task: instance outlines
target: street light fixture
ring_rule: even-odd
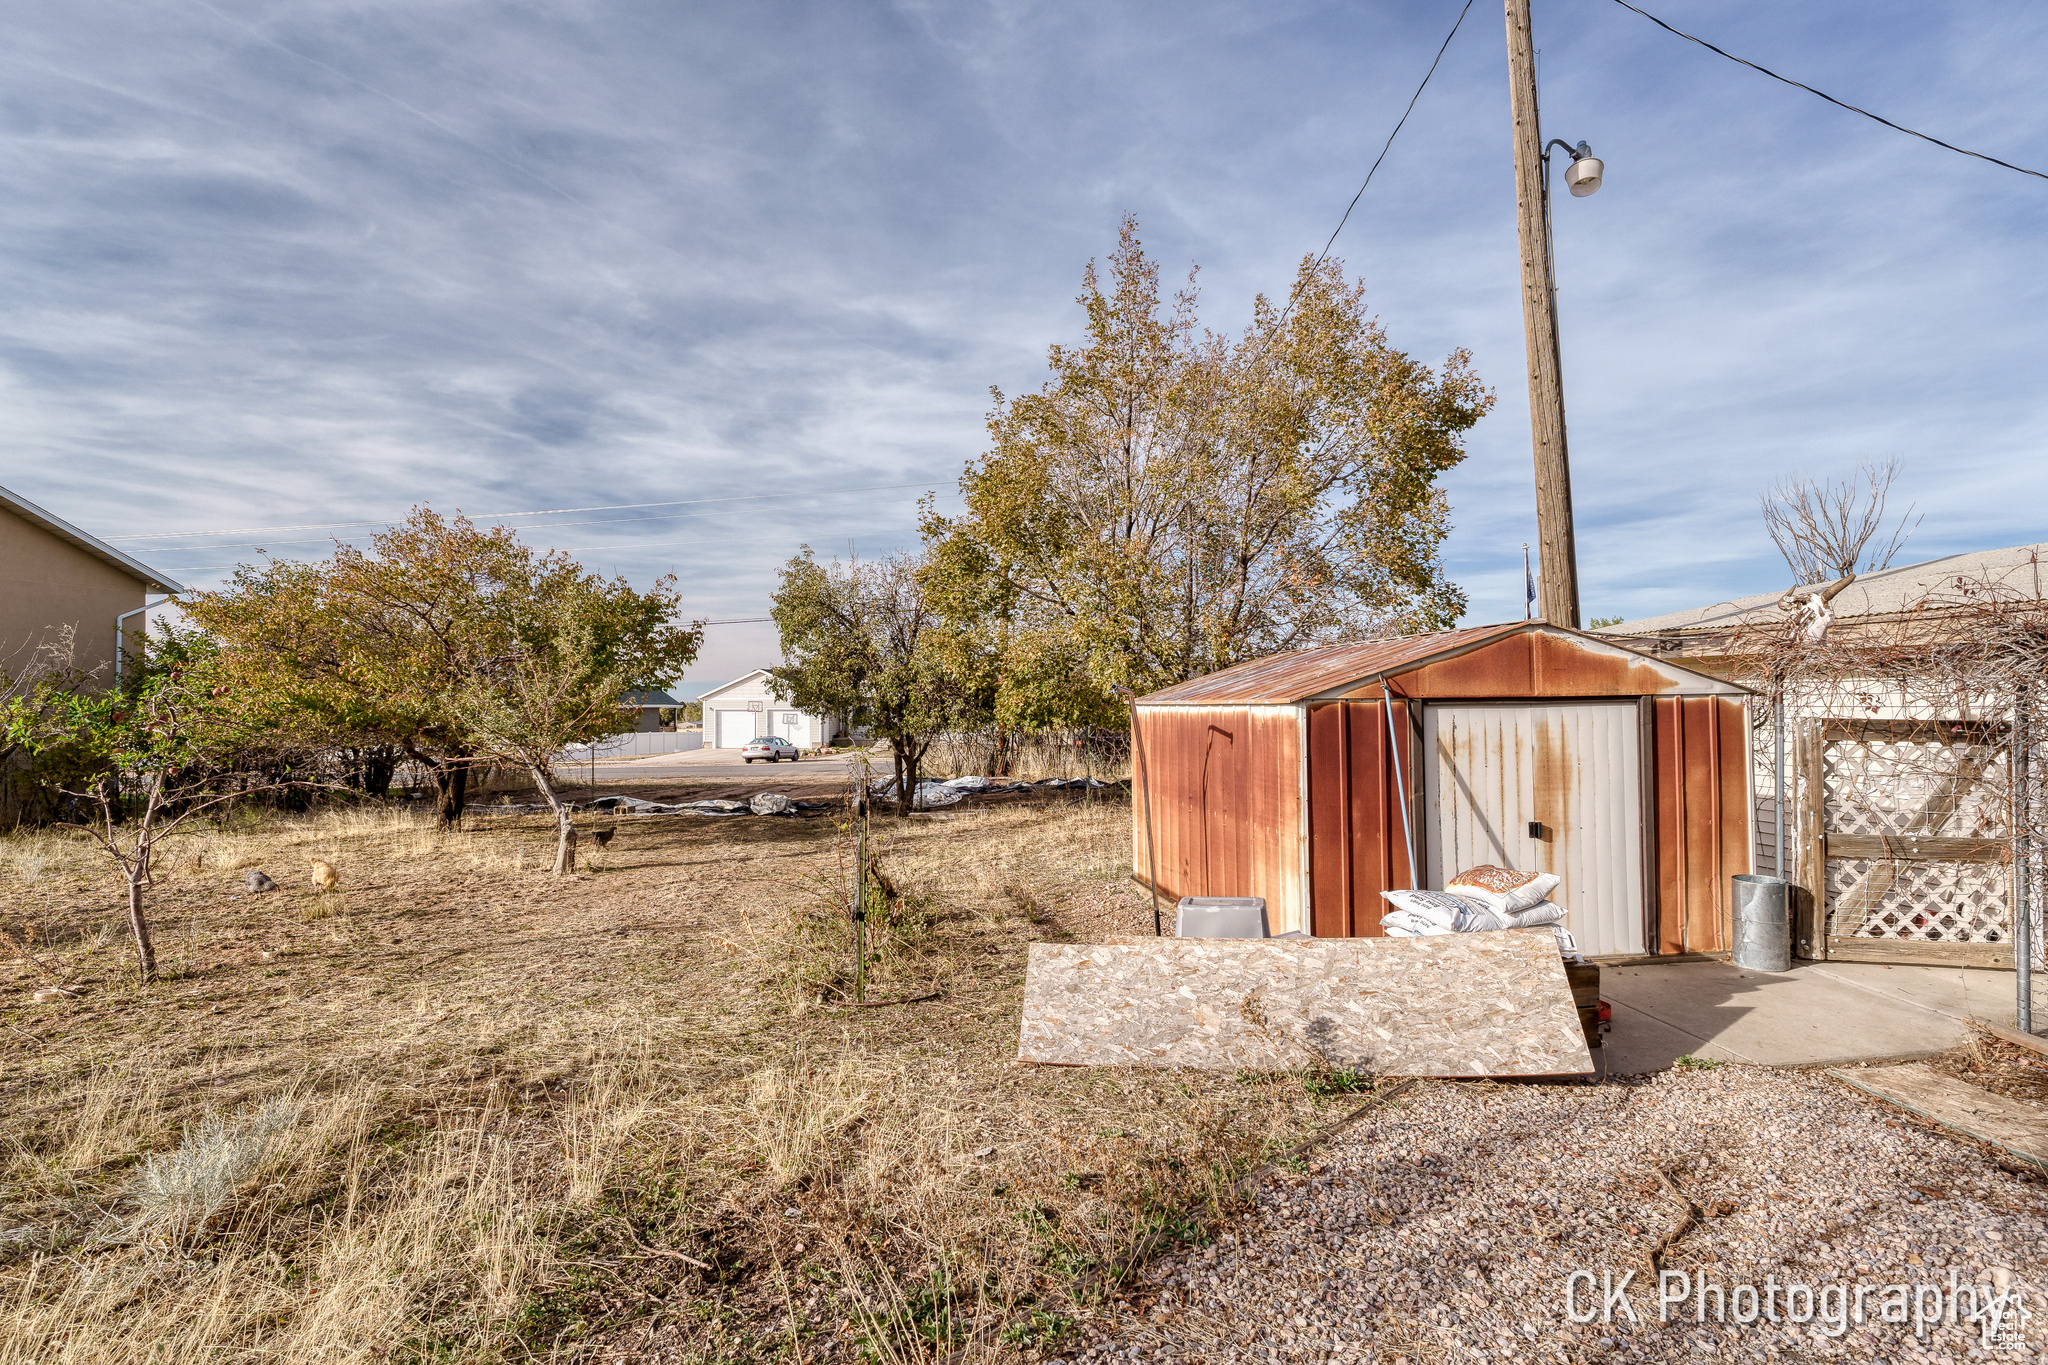
[[[1545,150],[1543,159],[1547,170],[1549,163],[1549,147],[1563,147],[1574,159],[1566,171],[1565,177],[1570,193],[1575,197],[1587,197],[1597,192],[1601,186],[1604,170],[1604,162],[1592,156],[1589,144],[1582,140],[1575,147],[1559,139],[1552,139]]]

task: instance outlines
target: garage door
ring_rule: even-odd
[[[738,711],[722,710],[714,713],[716,717],[715,748],[735,748],[743,746],[755,737],[755,714],[750,711]]]
[[[1487,706],[1427,706],[1424,713],[1427,868],[1430,886],[1441,887],[1458,872],[1481,863],[1561,876],[1552,898],[1568,909],[1567,925],[1587,955],[1639,954],[1646,951],[1642,877],[1643,840],[1638,712],[1634,702]]]

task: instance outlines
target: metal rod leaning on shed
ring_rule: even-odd
[[[1394,694],[1384,674],[1378,681],[1382,689],[1383,711],[1386,719],[1389,741],[1389,762],[1394,774],[1401,811],[1411,888],[1420,889],[1411,820],[1400,756],[1392,714]]]
[[[1123,698],[1130,712],[1133,752],[1136,759],[1143,811],[1147,850],[1147,877],[1152,898],[1155,937],[1163,936],[1163,926],[1156,872],[1156,858],[1149,800],[1149,785],[1136,711],[1136,694],[1130,687],[1112,687],[1112,693]]]

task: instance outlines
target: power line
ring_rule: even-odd
[[[1389,135],[1379,154],[1336,228],[1332,232],[1316,262],[1317,267],[1326,259],[1332,246],[1390,149],[1393,142],[1407,121],[1447,49],[1474,1],[1468,0],[1441,46],[1436,56],[1399,120]]]
[[[699,512],[665,514],[636,518],[613,518],[579,521],[533,524],[510,528],[523,535],[534,531],[567,527],[636,524],[653,521],[695,519],[725,515],[724,513]],[[229,548],[266,548],[270,546],[338,543],[361,539],[366,532],[346,536],[283,540],[267,537],[260,541],[233,542],[157,547],[167,552],[173,549],[192,552]],[[807,494],[791,495],[752,495],[761,498],[788,496],[816,496]],[[896,487],[928,487],[921,483]],[[389,525],[394,523],[369,523],[375,525]]]
[[[665,541],[629,540],[600,545],[589,545],[578,547],[550,546],[550,550],[561,553],[584,553],[633,551],[679,545],[726,547],[742,544],[755,544],[767,540],[787,540],[781,533],[765,537],[757,537],[751,540],[735,540],[728,538],[710,541],[703,537]],[[240,564],[220,564],[203,566],[174,566],[165,572],[194,573],[205,571],[238,568]]]
[[[1957,153],[1975,158],[2037,178],[2048,179],[2048,173],[2025,168],[1982,153],[1959,147],[1902,125],[1737,56],[1703,39],[1678,29],[1626,0],[1614,0],[1617,4],[1647,19],[1675,35],[1697,44],[1721,56],[1786,84],[1805,91],[1841,108],[1861,115],[1893,129]]]
[[[1467,1],[1400,118],[1392,130],[1367,175],[1316,259],[1312,271],[1325,261],[1333,245],[1391,148],[1392,143],[1404,126],[1472,5],[1473,0]],[[1290,292],[1288,299],[1269,337],[1267,345],[1254,360],[1262,357],[1290,314],[1294,302],[1298,299],[1301,286],[1297,284]]]
[[[544,515],[558,515],[611,510],[637,510],[665,506],[702,505],[801,496],[829,496],[877,491],[892,491],[930,486],[928,481],[913,483],[832,490],[819,490],[805,494],[769,493],[728,497],[633,504],[479,514],[471,520],[487,520]],[[386,520],[319,524],[286,525],[252,528],[231,528],[170,533],[135,534],[102,538],[111,541],[166,540],[230,534],[260,534],[270,531],[316,530],[395,525],[400,523]],[[160,549],[186,548],[166,546]],[[568,524],[602,524],[598,523],[563,523]]]

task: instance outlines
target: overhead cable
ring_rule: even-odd
[[[601,506],[478,514],[471,520],[483,520],[615,510],[635,510],[665,506],[700,505],[798,496],[782,492],[716,498]],[[136,534],[103,538],[111,541],[168,540],[227,534],[260,534],[271,531],[317,530],[396,525],[395,521],[354,521],[342,523],[286,525],[252,528],[234,528],[168,533]],[[819,490],[800,496],[828,496],[876,491],[889,491],[929,486],[929,481],[834,490]],[[183,548],[167,546],[163,549]]]
[[[1861,115],[1893,129],[1957,153],[1978,159],[2037,178],[2048,179],[2048,173],[2025,168],[1986,154],[1962,148],[1897,123],[1726,51],[1710,42],[1678,29],[1626,0],[1614,0],[1617,4],[1647,19],[1675,35],[1697,44],[1721,56],[1786,84],[1805,91],[1841,108]]]
[[[1404,126],[1472,5],[1473,0],[1467,0],[1400,118],[1390,133],[1379,154],[1315,261],[1312,271],[1326,260],[1333,245],[1389,151],[1393,142]],[[1261,358],[1290,315],[1293,304],[1298,298],[1301,285],[1297,284],[1290,292],[1287,302],[1275,323],[1266,345],[1254,359]]]
[[[1364,180],[1316,260],[1317,267],[1326,259],[1332,246],[1380,165],[1385,159],[1393,142],[1406,123],[1420,97],[1440,63],[1441,59],[1470,9],[1473,1],[1468,0],[1441,46],[1436,56],[1396,125],[1391,132]]]

